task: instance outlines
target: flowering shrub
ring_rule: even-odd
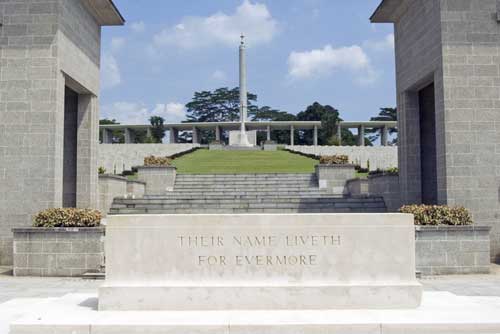
[[[144,158],[144,166],[149,167],[166,167],[171,166],[172,160],[170,157],[161,157],[149,156]]]
[[[399,211],[402,213],[407,213],[415,215],[415,225],[450,225],[454,226],[461,225],[472,225],[473,221],[471,216],[467,209],[463,207],[454,207],[431,205],[409,205],[401,207]]]
[[[95,227],[100,225],[101,218],[101,214],[99,211],[90,209],[62,208],[52,208],[39,212],[36,216],[35,214],[33,225],[35,227]]]
[[[349,163],[349,159],[347,155],[333,155],[331,156],[321,156],[320,159],[320,164],[332,165],[347,164]]]

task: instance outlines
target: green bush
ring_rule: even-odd
[[[390,167],[392,168],[384,169],[377,169],[376,171],[372,171],[368,174],[371,175],[398,175],[399,173],[399,169],[396,167]]]
[[[349,163],[349,159],[347,155],[333,155],[331,156],[321,156],[320,159],[320,164],[332,165],[347,164]]]
[[[409,205],[401,207],[399,211],[402,213],[407,213],[415,215],[415,225],[449,225],[453,226],[464,225],[472,225],[473,221],[471,216],[467,209],[463,207],[454,207],[431,205]]]
[[[101,218],[101,214],[99,211],[90,209],[62,208],[52,208],[39,212],[36,216],[35,214],[33,225],[35,227],[96,227],[100,225]]]
[[[172,165],[172,158],[168,157],[163,157],[149,156],[145,158],[144,159],[144,166],[149,167],[167,167]]]

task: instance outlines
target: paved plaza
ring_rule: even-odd
[[[24,277],[11,277],[9,267],[0,267],[0,334],[8,334],[8,323],[31,311],[25,307],[28,304],[34,309],[40,306],[40,298],[49,300],[55,298],[74,293],[95,294],[99,285],[104,282],[100,280],[87,280],[76,278],[46,278]],[[438,276],[430,278],[423,278],[421,281],[426,291],[447,291],[459,296],[500,297],[500,266],[495,264],[492,268],[492,275],[446,276]],[[32,303],[26,303],[30,299],[38,299]]]

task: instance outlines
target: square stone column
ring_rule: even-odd
[[[290,128],[290,145],[293,146],[294,146],[294,137],[295,129],[293,125],[291,125]]]
[[[271,127],[272,126],[268,125],[266,131],[267,139],[266,137],[267,141],[271,141]]]
[[[365,146],[365,127],[362,125],[358,127],[358,146]]]
[[[387,146],[388,142],[388,130],[387,126],[385,126],[380,129],[381,135],[381,146]]]
[[[342,126],[339,124],[338,123],[337,130],[337,139],[340,147],[342,144]]]
[[[129,129],[130,128],[125,128],[124,131],[124,138],[125,144],[130,144],[134,143],[134,137],[133,130]]]
[[[218,124],[215,129],[215,140],[217,141],[221,141],[221,136],[222,138],[221,134],[222,130],[220,126]]]
[[[313,132],[313,144],[314,146],[318,146],[318,128],[315,124]]]
[[[199,129],[195,127],[193,127],[192,132],[192,143],[195,144],[199,144],[200,142],[200,136]]]
[[[169,134],[170,140],[169,139],[170,144],[177,143],[178,143],[178,133],[179,133],[178,129],[174,128],[172,128],[169,130]]]
[[[78,139],[77,154],[77,192],[76,197],[77,203],[77,207],[82,208],[98,208],[98,175],[97,171],[98,167],[99,120],[98,101],[97,97],[89,94],[79,94],[78,99],[78,131],[77,135]]]
[[[113,131],[105,128],[105,129],[102,130],[102,138],[103,144],[112,144],[113,142]]]

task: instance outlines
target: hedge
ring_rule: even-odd
[[[144,166],[149,167],[167,167],[172,165],[172,158],[168,157],[163,157],[149,156],[144,158]]]
[[[402,213],[406,213],[413,214],[415,218],[415,225],[449,225],[453,226],[462,225],[472,225],[473,221],[471,216],[467,209],[463,207],[454,207],[431,205],[408,205],[403,207],[398,210]]]
[[[331,156],[321,156],[320,159],[320,164],[332,165],[347,164],[349,163],[349,159],[347,155],[333,155]]]
[[[99,211],[90,209],[62,208],[51,208],[40,212],[34,216],[33,225],[35,227],[96,227],[100,225],[101,218],[101,214]]]

